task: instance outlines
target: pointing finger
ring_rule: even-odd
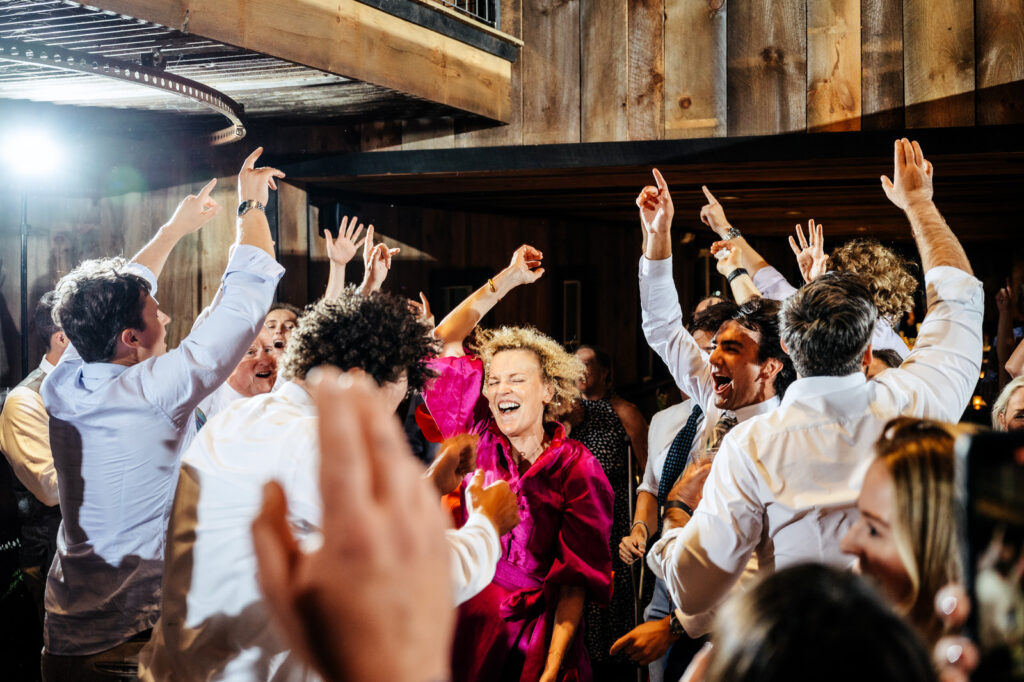
[[[217,182],[217,178],[213,178],[203,187],[198,196],[201,199],[205,200],[210,194]]]
[[[668,192],[668,187],[667,183],[664,178],[660,172],[657,168],[653,168],[652,172],[659,190],[659,192]]]
[[[256,148],[245,160],[243,163],[243,169],[254,169],[256,161],[263,152],[263,146]]]
[[[718,203],[716,199],[709,189],[708,189],[706,185],[702,185],[702,190],[704,194],[708,201],[708,203],[713,205]]]

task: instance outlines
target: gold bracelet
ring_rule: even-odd
[[[497,293],[497,290],[494,282],[492,278],[488,278],[487,282],[492,293]]]

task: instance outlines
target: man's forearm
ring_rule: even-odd
[[[236,240],[238,244],[251,245],[261,249],[273,258],[275,257],[274,243],[271,236],[268,220],[262,210],[252,209],[245,213],[236,223],[237,231]]]
[[[637,495],[634,522],[643,522],[650,533],[657,527],[657,519],[658,507],[656,497],[645,491],[640,491]]]
[[[672,256],[671,231],[652,233],[648,235],[646,244],[645,255],[648,260],[664,260]]]
[[[146,266],[158,279],[170,253],[181,238],[183,234],[173,229],[170,225],[166,224],[159,229],[154,237],[132,258],[132,262]]]
[[[932,200],[911,203],[905,211],[911,226],[913,235],[921,257],[924,273],[938,266],[948,266],[960,269],[969,274],[973,274],[969,261],[960,243],[948,226]]]

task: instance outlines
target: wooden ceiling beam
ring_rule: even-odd
[[[90,5],[332,73],[387,88],[501,122],[511,120],[511,62],[496,55],[353,0],[236,0],[229,2],[211,2],[207,0],[89,0]]]

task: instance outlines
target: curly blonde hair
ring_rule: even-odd
[[[881,317],[894,327],[899,324],[904,315],[914,307],[914,295],[918,287],[918,282],[911,271],[916,265],[873,239],[858,238],[849,241],[834,250],[830,256],[830,269],[841,272],[852,272],[864,277],[869,286],[873,301]]]
[[[568,353],[558,342],[532,327],[503,327],[490,330],[478,330],[472,348],[484,364],[484,390],[486,390],[491,361],[499,352],[513,350],[529,350],[537,356],[544,379],[553,389],[553,399],[545,406],[545,419],[553,420],[569,412],[580,395],[577,383],[585,376],[585,366],[574,354]]]

